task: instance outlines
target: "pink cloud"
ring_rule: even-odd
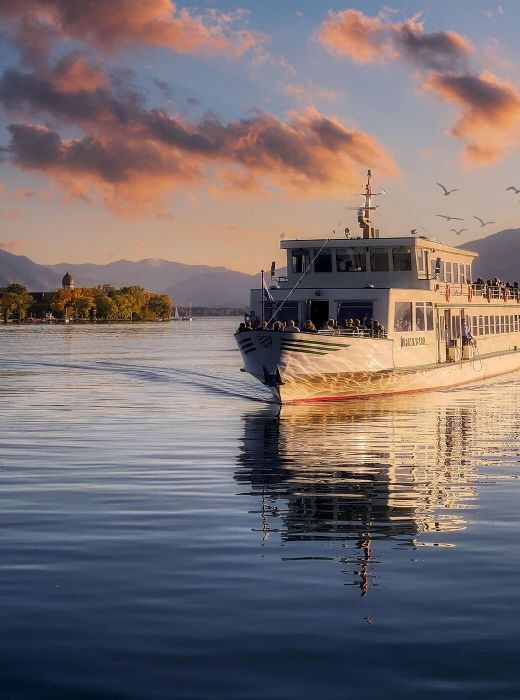
[[[423,87],[431,91],[443,100],[457,105],[461,112],[455,125],[451,130],[452,135],[466,142],[465,156],[469,164],[486,164],[495,162],[517,144],[520,125],[520,94],[512,84],[502,81],[490,72],[480,74],[450,75],[430,75],[423,81]]]
[[[63,139],[55,129],[33,124],[13,124],[8,127],[12,139],[6,153],[12,163],[23,169],[44,172],[74,195],[91,202],[94,193],[119,214],[126,208],[136,210],[156,199],[159,194],[187,184],[199,184],[208,180],[208,167],[217,166],[218,177],[228,192],[248,192],[271,185],[284,190],[303,193],[336,194],[357,183],[360,169],[377,162],[380,171],[392,175],[398,172],[393,160],[378,141],[366,133],[343,126],[337,118],[323,116],[315,108],[292,113],[285,121],[264,113],[258,113],[250,118],[225,124],[215,117],[207,117],[197,122],[189,122],[160,110],[146,110],[138,105],[114,101],[113,96],[98,90],[91,95],[82,93],[83,101],[77,102],[71,94],[42,89],[39,82],[12,74],[0,82],[0,100],[38,110],[45,106],[52,115],[69,123],[80,122],[86,133],[83,137]]]
[[[348,9],[338,13],[331,12],[318,31],[318,40],[331,52],[348,56],[358,63],[375,63],[401,58],[423,68],[438,70],[466,67],[468,58],[475,51],[469,40],[457,33],[450,31],[427,33],[424,29],[424,23],[419,21],[417,17],[401,22],[391,22],[383,15],[369,17],[357,10]]]
[[[175,4],[169,0],[92,0],[77,2],[66,0],[4,0],[0,6],[0,14],[12,20],[22,21],[27,27],[27,17],[33,26],[36,22],[44,27],[49,25],[58,34],[67,39],[77,40],[91,44],[103,51],[110,51],[121,47],[128,48],[136,45],[163,46],[181,53],[204,52],[240,55],[253,46],[266,40],[265,36],[243,27],[235,28],[233,21],[242,19],[240,14],[221,14],[212,10],[205,19],[185,9],[178,10]],[[36,37],[33,32],[31,42]]]

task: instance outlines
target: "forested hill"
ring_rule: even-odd
[[[481,277],[485,279],[496,276],[505,281],[520,281],[520,228],[502,230],[487,237],[462,244],[461,248],[474,251],[479,254],[473,265],[473,278]]]

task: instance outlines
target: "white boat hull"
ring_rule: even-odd
[[[235,335],[244,360],[244,369],[269,388],[279,403],[335,400],[444,389],[483,380],[520,369],[520,351],[508,350],[479,357],[474,353],[471,359],[411,367],[395,367],[393,359],[393,340],[385,338],[368,338],[260,331],[254,331]]]

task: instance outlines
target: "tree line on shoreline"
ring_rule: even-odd
[[[43,320],[53,318],[67,322],[71,320],[82,321],[128,321],[170,320],[172,313],[172,303],[169,295],[150,292],[137,285],[127,286],[117,289],[111,285],[106,284],[95,287],[84,287],[72,289],[61,289],[54,292],[44,292],[31,295],[25,286],[15,283],[0,288],[0,311],[5,324],[11,319],[21,321],[30,318]]]

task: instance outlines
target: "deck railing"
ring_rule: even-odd
[[[335,336],[362,337],[373,338],[386,338],[387,335],[386,331],[376,331],[369,329],[357,329],[353,330],[347,329],[335,329],[331,330],[319,330],[318,335]]]
[[[470,287],[473,297],[479,297],[489,301],[493,300],[514,301],[520,302],[520,288],[503,285],[491,285],[475,283],[457,283],[445,282],[444,285],[437,285],[437,289],[441,294],[445,294],[447,298],[452,297],[463,296],[470,297]]]
[[[476,296],[480,296],[486,299],[494,300],[507,298],[511,300],[518,301],[520,296],[520,291],[518,287],[509,287],[505,285],[491,285],[474,283],[472,286],[474,295]]]

